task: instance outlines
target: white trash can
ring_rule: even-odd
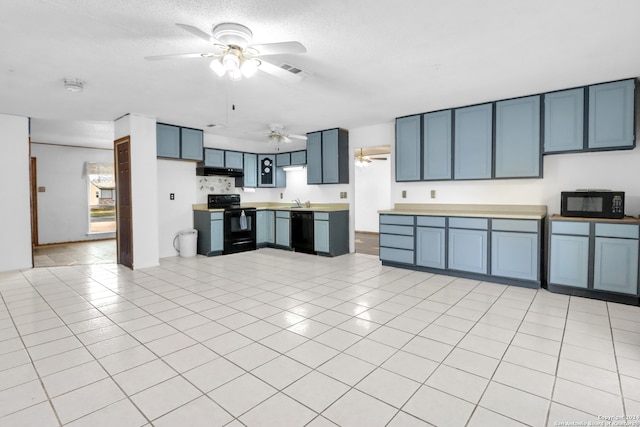
[[[174,247],[181,257],[192,257],[196,255],[197,251],[197,241],[198,231],[195,229],[185,229],[178,232],[174,239],[173,243]],[[178,244],[176,247],[176,240]]]

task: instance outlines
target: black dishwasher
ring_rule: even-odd
[[[297,252],[315,254],[314,247],[314,231],[313,212],[301,212],[293,211],[291,214],[291,234],[292,248]]]

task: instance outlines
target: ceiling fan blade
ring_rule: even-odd
[[[370,160],[388,160],[387,158],[383,158],[369,157]]]
[[[288,137],[290,136],[285,135],[281,135],[281,141],[285,143],[290,143],[293,141]]]
[[[203,58],[210,58],[216,56],[214,53],[185,53],[183,54],[172,54],[166,55],[148,56],[144,58],[147,60],[157,60],[176,59],[180,59]]]
[[[297,75],[283,69],[275,65],[265,61],[261,59],[261,63],[258,69],[272,75],[288,81],[294,83],[300,82],[303,79]]]
[[[262,44],[256,44],[249,47],[250,49],[254,49],[259,53],[252,56],[262,56],[280,54],[307,53],[307,51],[304,45],[296,41],[289,41],[287,42],[281,42]]]
[[[307,137],[303,135],[301,135],[289,134],[288,137],[292,139],[308,140],[307,139]]]
[[[222,45],[222,43],[217,40],[211,35],[203,31],[196,27],[190,25],[184,24],[176,23],[176,27],[177,26],[204,40],[212,44],[217,44]]]

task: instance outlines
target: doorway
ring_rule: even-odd
[[[115,157],[114,162],[116,169],[115,173],[116,179],[116,220],[117,262],[130,268],[133,268],[133,247],[132,224],[131,186],[130,153],[130,137],[128,136],[119,139],[114,142],[114,153]]]
[[[354,180],[355,230],[355,252],[379,256],[379,231],[378,210],[390,209],[391,185],[390,146],[363,147],[355,149],[353,154],[355,163]]]

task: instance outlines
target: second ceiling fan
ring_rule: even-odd
[[[191,58],[211,58],[210,66],[213,71],[221,77],[227,75],[231,81],[240,80],[244,77],[249,77],[259,70],[278,77],[294,82],[301,81],[301,77],[262,59],[262,56],[305,53],[306,49],[299,41],[290,41],[261,44],[252,44],[253,34],[249,28],[241,24],[235,23],[223,23],[213,26],[212,35],[188,24],[175,24],[179,27],[212,44],[210,52],[189,53],[152,56],[144,57],[148,60],[180,59]]]

